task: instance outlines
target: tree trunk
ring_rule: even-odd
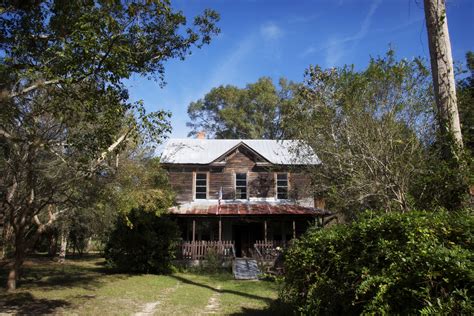
[[[447,22],[445,0],[424,0],[424,8],[428,37],[433,84],[438,112],[438,118],[442,135],[448,140],[452,137],[458,148],[462,148],[462,137],[458,112],[455,85],[453,64],[450,41]],[[451,153],[454,150],[450,149]]]
[[[68,237],[68,231],[66,228],[62,228],[61,230],[60,237],[60,245],[59,260],[57,261],[61,262],[61,263],[65,261],[66,257]]]
[[[2,236],[2,246],[1,259],[6,259],[11,253],[13,246],[12,244],[13,240],[13,229],[9,222],[8,221],[4,221],[3,225]]]
[[[23,263],[26,248],[25,243],[24,237],[21,229],[15,232],[15,254],[9,270],[7,282],[7,290],[9,291],[16,290],[17,286],[17,282],[19,278],[20,274],[20,269]]]
[[[57,233],[55,232],[51,232],[51,233],[49,236],[49,242],[48,255],[52,258],[54,258],[56,256],[57,252]]]

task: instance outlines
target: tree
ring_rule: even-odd
[[[396,61],[394,51],[389,51],[384,58],[372,58],[366,70],[356,71],[352,65],[324,70],[317,66],[308,69],[304,86],[300,91],[294,106],[283,119],[285,131],[295,139],[299,139],[306,145],[311,147],[321,160],[321,165],[312,168],[314,195],[326,197],[329,207],[346,212],[350,216],[364,209],[378,209],[408,211],[412,205],[411,182],[419,173],[426,154],[426,148],[434,139],[432,126],[433,118],[431,107],[434,103],[431,92],[429,74],[420,59]],[[297,155],[304,145],[294,149]]]
[[[204,130],[209,138],[248,139],[278,139],[284,136],[281,127],[281,117],[291,102],[298,85],[281,78],[277,89],[270,78],[264,77],[242,89],[230,85],[214,88],[201,99],[191,103],[188,108],[188,112],[190,119],[186,126],[193,128],[189,136],[195,135]]]
[[[26,253],[40,233],[53,223],[57,216],[68,211],[63,206],[68,203],[78,181],[102,175],[104,163],[109,155],[121,151],[128,140],[135,139],[158,142],[169,129],[168,113],[161,111],[146,114],[142,102],[128,103],[128,91],[121,81],[135,73],[155,79],[164,84],[164,62],[174,58],[185,59],[193,46],[202,47],[219,31],[215,24],[219,18],[216,12],[208,10],[194,19],[193,26],[185,29],[186,20],[182,12],[174,12],[168,1],[138,1],[128,2],[51,0],[47,1],[7,1],[2,3],[0,23],[1,51],[0,73],[2,77],[0,88],[0,142],[2,149],[0,161],[2,210],[13,233],[14,256],[8,278],[7,289],[15,289],[19,271]],[[47,222],[41,219],[48,212]]]
[[[470,51],[466,55],[466,63],[468,76],[458,81],[457,86],[458,106],[461,125],[461,129],[464,143],[464,147],[474,154],[474,52]]]
[[[434,90],[437,108],[437,113],[440,129],[441,136],[446,147],[445,152],[458,157],[458,148],[462,148],[463,144],[457,104],[453,64],[446,12],[445,0],[424,0],[424,7],[428,38]]]

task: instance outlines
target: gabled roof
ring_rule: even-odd
[[[307,146],[298,141],[292,140],[279,140],[215,139],[170,139],[166,144],[161,157],[161,162],[167,164],[210,164],[229,153],[240,146],[246,146],[252,150],[270,163],[276,165],[312,165],[319,164],[320,161],[315,153]],[[298,147],[298,155],[294,151]]]

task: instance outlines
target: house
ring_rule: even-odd
[[[315,208],[315,201],[310,189],[310,178],[304,169],[311,165],[317,165],[321,162],[311,149],[307,148],[296,141],[217,139],[207,139],[171,139],[166,144],[160,161],[168,172],[170,184],[174,188],[178,205],[170,209],[172,216],[176,218],[181,229],[183,242],[181,255],[186,258],[199,259],[205,254],[206,248],[214,247],[224,254],[231,254],[237,257],[252,257],[258,253],[263,256],[278,245],[284,245],[289,241],[303,233],[309,226],[322,222],[330,213],[320,208]],[[298,147],[298,154],[294,151]]]

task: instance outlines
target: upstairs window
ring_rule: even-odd
[[[277,174],[277,199],[288,199],[288,174],[286,173],[281,173]]]
[[[195,184],[195,199],[207,199],[207,174],[205,173],[196,173]]]
[[[236,190],[235,197],[237,199],[247,199],[247,174],[243,173],[237,173],[236,176],[236,181],[235,186]]]

